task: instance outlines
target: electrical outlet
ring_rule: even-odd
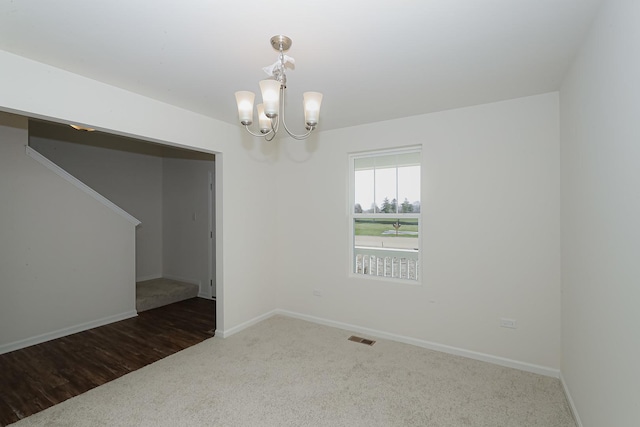
[[[517,321],[514,319],[501,318],[500,321],[500,326],[502,327],[516,329],[517,327]]]
[[[313,291],[313,295],[317,297],[322,297],[322,294],[321,290],[318,289],[314,289]]]

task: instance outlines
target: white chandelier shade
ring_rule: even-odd
[[[270,118],[274,118],[278,115],[279,109],[280,93],[280,89],[281,85],[279,81],[275,80],[263,80],[259,82],[259,84],[261,90],[263,103],[264,107],[264,114]]]
[[[255,97],[255,94],[249,91],[239,91],[235,93],[235,94],[240,122],[245,125],[250,125],[253,120],[253,105]]]
[[[264,105],[262,104],[258,104],[257,107],[259,126],[260,132],[264,134],[267,133],[270,129],[271,125],[271,121],[265,114],[264,109]]]
[[[303,101],[305,120],[307,126],[316,126],[318,122],[319,117],[319,113],[323,95],[318,92],[304,92],[303,95]]]

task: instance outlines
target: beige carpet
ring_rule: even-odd
[[[136,311],[140,312],[163,306],[188,299],[197,297],[199,290],[199,286],[197,285],[164,278],[160,278],[136,283]]]
[[[227,339],[213,338],[18,422],[16,426],[492,426],[542,426],[547,427],[574,426],[559,380],[381,339],[372,347],[348,341],[349,332],[285,317],[275,316]]]

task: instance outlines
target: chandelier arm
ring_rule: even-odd
[[[273,140],[275,137],[277,133],[278,127],[278,119],[277,116],[275,120],[277,122],[276,123],[274,127],[274,120],[272,117],[271,122],[272,129],[264,136],[265,140],[269,142]],[[270,134],[272,134],[271,138],[269,138],[266,136]]]
[[[285,131],[293,138],[297,140],[303,140],[307,138],[311,133],[314,129],[316,127],[311,127],[305,134],[299,135],[295,134],[289,130],[286,124],[285,117],[285,103],[284,88],[282,85],[281,88],[282,112],[282,121]]]
[[[291,133],[285,126],[285,129],[290,136],[294,139],[299,140],[305,140],[311,133],[313,129],[311,129],[307,132],[305,134],[299,135]]]
[[[257,134],[253,132],[249,129],[249,125],[245,125],[245,129],[252,135],[256,137],[265,137],[271,133],[272,133],[272,130],[271,130],[265,134]]]

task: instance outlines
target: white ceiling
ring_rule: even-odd
[[[293,130],[302,131],[301,104],[303,90],[324,92],[319,130],[325,130],[542,93],[557,90],[564,73],[581,42],[602,0],[376,0],[272,1],[256,0],[232,1],[196,0],[55,0],[0,0],[0,49],[39,61],[230,123],[238,123],[234,92],[241,89],[259,92],[258,81],[265,77],[262,68],[275,62],[277,55],[268,42],[271,36],[281,33],[292,38],[293,44],[288,54],[296,59],[296,68],[288,73],[288,124]]]

